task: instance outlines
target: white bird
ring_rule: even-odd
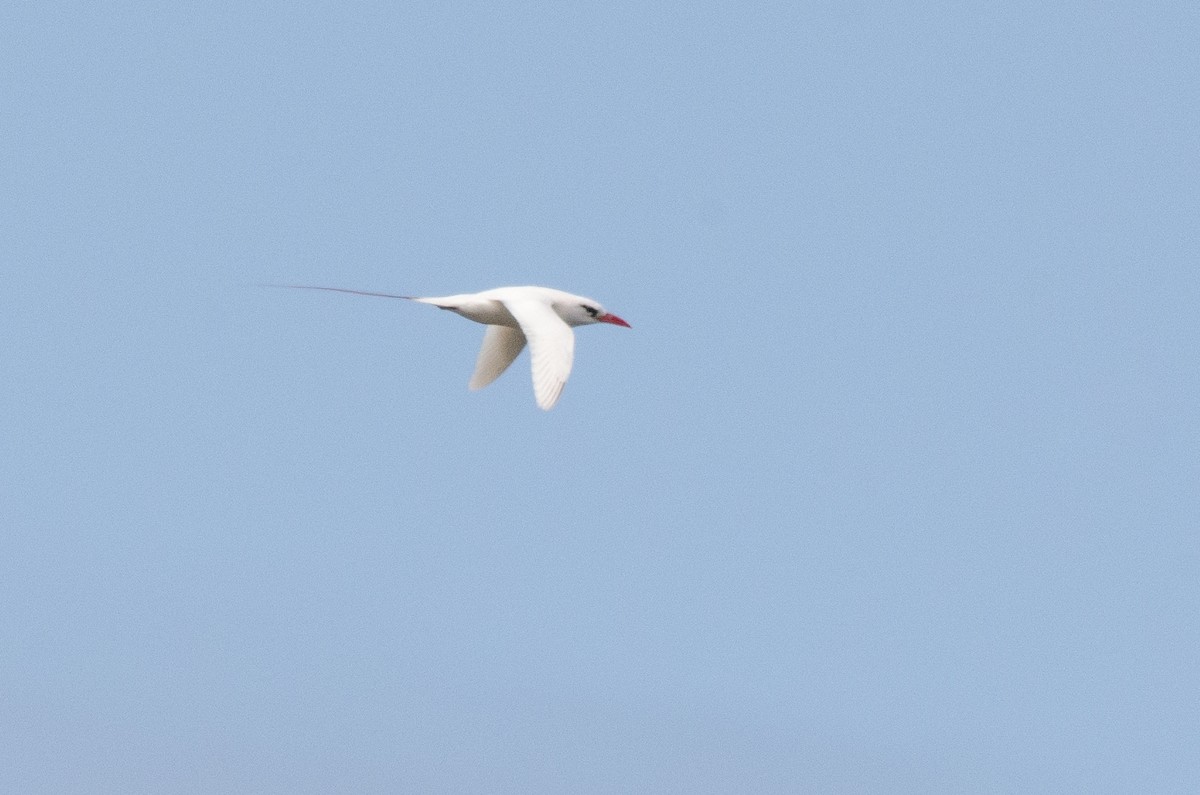
[[[533,388],[538,407],[548,411],[556,405],[572,369],[574,346],[572,327],[600,323],[630,327],[626,321],[608,312],[595,300],[549,288],[536,286],[504,287],[475,293],[436,297],[413,297],[332,287],[301,285],[280,285],[288,288],[321,290],[371,296],[406,299],[436,306],[487,326],[475,369],[468,386],[472,390],[482,389],[501,375],[528,343],[531,354]]]

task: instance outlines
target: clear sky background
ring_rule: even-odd
[[[1200,787],[1200,232],[1200,11],[1191,3],[605,2],[599,3],[8,3],[0,14],[0,342],[0,788],[6,792],[1195,791]],[[263,288],[263,282],[303,282],[426,296],[539,283],[594,297],[634,326],[581,328],[574,375],[553,413],[535,408],[526,357],[487,391],[466,391],[483,328],[408,302]]]

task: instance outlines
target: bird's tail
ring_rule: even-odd
[[[306,285],[282,284],[266,284],[262,286],[278,288],[318,290],[337,292],[358,295],[378,297],[394,298],[410,300],[419,300],[417,297],[366,291],[335,287]]]

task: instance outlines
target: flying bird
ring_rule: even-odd
[[[320,290],[370,296],[405,299],[435,306],[487,326],[469,388],[477,390],[489,385],[505,371],[528,343],[530,349],[534,395],[538,406],[547,411],[555,406],[572,369],[574,348],[573,327],[601,323],[630,327],[626,321],[609,312],[592,299],[545,287],[531,286],[497,288],[476,293],[436,297],[405,296],[332,287],[301,285],[279,285],[287,288]]]

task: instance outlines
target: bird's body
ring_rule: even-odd
[[[526,345],[530,347],[534,394],[539,407],[546,410],[555,407],[573,365],[574,337],[572,327],[600,323],[630,327],[624,320],[607,312],[594,300],[550,288],[533,286],[497,288],[476,293],[436,297],[404,296],[328,287],[286,285],[292,287],[405,299],[436,306],[488,326],[469,387],[473,390],[484,388],[502,374]]]

